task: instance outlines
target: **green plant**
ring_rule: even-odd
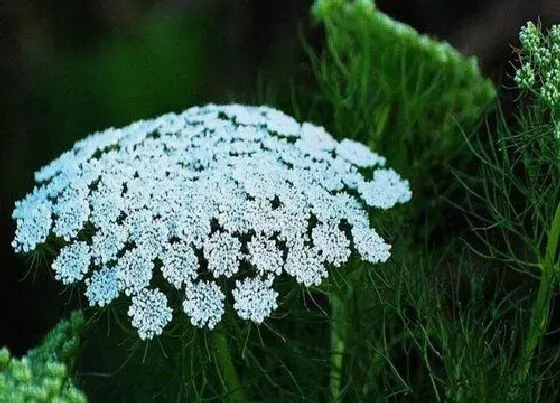
[[[383,402],[406,401],[491,402],[556,401],[559,392],[555,384],[560,368],[550,331],[554,295],[558,287],[560,220],[559,88],[560,30],[554,27],[545,35],[537,25],[529,24],[522,30],[516,81],[523,93],[513,117],[492,105],[497,93],[492,83],[482,77],[475,58],[464,57],[448,44],[421,34],[381,13],[369,0],[317,0],[312,15],[324,26],[325,47],[318,52],[306,47],[315,81],[306,87],[293,86],[293,114],[322,125],[336,137],[310,124],[301,125],[270,107],[250,108],[238,106],[195,108],[183,115],[165,115],[148,131],[149,120],[123,130],[113,129],[79,143],[73,151],[37,174],[40,187],[18,206],[18,249],[34,249],[39,265],[54,259],[54,272],[63,282],[84,281],[77,285],[93,307],[83,309],[88,317],[87,342],[76,373],[91,401],[152,401]],[[335,195],[346,191],[352,200],[364,195],[363,188],[351,186],[357,175],[375,182],[378,171],[392,187],[402,185],[399,199],[382,200],[377,188],[356,205],[363,227],[375,228],[387,243],[375,242],[359,249],[369,260],[348,252],[344,238],[354,244],[363,234],[352,229],[359,217],[351,214],[329,233],[322,223],[339,210],[328,208]],[[62,374],[66,391],[75,390],[70,378],[76,351],[70,341],[68,359],[59,350],[60,340],[75,340],[65,332],[15,365],[6,350],[0,351],[0,368],[15,367],[0,383],[10,394],[21,390],[12,373],[33,373],[33,379]],[[208,176],[209,185],[200,189],[201,172],[224,157],[234,165],[257,138],[276,157],[252,163],[255,149],[237,167],[235,180],[221,180],[227,163]],[[194,144],[224,145],[224,137],[212,138],[217,128],[236,137],[234,155],[193,155],[193,144],[177,153],[173,151],[189,132]],[[287,176],[313,204],[314,214],[292,215],[287,218],[278,213],[293,201],[283,181]],[[386,162],[372,151],[387,155],[387,163],[408,177],[415,197],[399,209],[384,210],[380,208],[410,198],[407,187],[386,170],[369,166]],[[342,170],[323,172],[314,179],[331,188],[322,193],[305,182],[314,163],[324,169],[329,161]],[[136,276],[123,261],[142,267],[151,261],[149,286],[162,292],[145,293],[146,277]],[[307,242],[275,238],[303,220],[307,224],[297,228]],[[298,248],[320,248],[327,265],[315,265],[311,254],[291,252]],[[117,165],[130,174],[125,185],[110,188]],[[107,233],[118,233],[118,226],[127,226],[122,243],[104,243]],[[258,228],[245,231],[243,218],[264,213],[275,218],[251,221]],[[176,231],[182,216],[204,194],[185,228]],[[80,227],[87,219],[70,220],[91,204],[93,224]],[[179,173],[194,161],[191,174],[197,184],[189,188]],[[298,147],[309,150],[309,162],[283,153]],[[96,204],[100,195],[127,209],[122,215],[108,203]],[[90,181],[88,174],[107,162],[101,179]],[[278,155],[293,159],[279,170],[272,169]],[[56,254],[72,242],[79,245],[78,253]],[[342,169],[348,153],[354,155],[357,168]],[[187,238],[201,225],[205,240]],[[142,230],[135,230],[134,223],[148,210]],[[53,224],[55,235],[45,235],[43,223]],[[180,241],[182,236],[193,242],[194,253]],[[86,162],[67,163],[92,151]],[[333,232],[340,247],[326,246]],[[268,258],[251,260],[260,247]],[[128,137],[133,146],[108,141]],[[342,188],[331,179],[343,171]],[[274,272],[274,288],[262,275]],[[176,158],[179,169],[161,163]],[[84,171],[68,180],[77,165]],[[241,182],[249,196],[239,198]],[[123,67],[128,59],[115,50]],[[168,177],[179,181],[165,189]],[[274,104],[273,100],[259,99],[259,104]],[[274,243],[260,239],[264,231]],[[91,197],[91,203],[70,203]],[[173,23],[170,32],[182,31]],[[126,171],[136,163],[136,173]]]
[[[41,345],[27,353],[23,358],[19,359],[12,357],[6,348],[0,349],[0,402],[32,402],[83,403],[87,401],[86,396],[75,385],[71,374],[80,345],[81,332],[84,325],[84,320],[82,314],[75,311],[68,320],[61,321],[45,338]]]
[[[397,227],[413,226],[418,230],[406,235],[393,227],[392,235],[399,239],[395,266],[401,264],[411,252],[444,230],[448,206],[442,200],[455,198],[459,187],[452,179],[451,163],[466,165],[470,161],[465,158],[462,132],[473,132],[496,94],[493,84],[481,76],[475,59],[462,56],[448,44],[417,33],[413,28],[393,20],[381,12],[369,1],[320,0],[315,2],[313,9],[314,18],[323,24],[325,32],[325,47],[322,53],[308,52],[319,89],[310,96],[313,101],[309,112],[339,136],[348,136],[357,139],[386,154],[389,161],[408,173],[415,195],[407,210],[384,218],[385,222],[399,223]],[[387,363],[396,380],[397,393],[408,393],[410,387],[393,365],[395,347],[405,345],[409,337],[398,327],[399,317],[382,306],[396,304],[395,300],[412,279],[421,280],[412,270],[399,280],[389,277],[401,271],[396,268],[385,268],[391,273],[368,283],[368,287],[360,287],[363,277],[357,280],[345,279],[348,289],[343,292],[332,289],[331,302],[332,327],[331,396],[333,401],[339,401],[348,390],[345,386],[352,374],[343,368],[360,351],[347,340],[349,333],[364,334],[365,329],[357,330],[354,326],[371,315],[352,308],[365,299],[377,300],[377,311],[382,317],[373,320],[374,326],[366,340],[375,348],[365,348],[374,364],[367,370],[371,376],[380,377]],[[370,388],[381,390],[386,386],[374,380]],[[383,327],[383,333],[375,329],[375,325]],[[366,371],[361,363],[356,367]],[[379,297],[372,298],[372,292]]]
[[[555,91],[558,91],[557,67],[560,63],[560,38],[556,25],[545,36],[535,24],[529,23],[521,29],[520,37],[521,47],[517,52],[520,62],[516,70],[515,80],[525,95],[519,99],[515,122],[509,124],[501,110],[497,110],[497,118],[489,138],[476,137],[466,142],[481,163],[480,178],[471,177],[467,180],[459,173],[458,178],[465,183],[470,195],[469,218],[479,242],[470,244],[478,253],[532,278],[537,282],[536,292],[528,309],[530,313],[522,336],[514,377],[518,393],[527,387],[538,393],[539,381],[535,381],[535,374],[539,374],[540,353],[548,327],[552,297],[558,286],[558,247],[560,232],[560,146],[557,136],[557,107]]]

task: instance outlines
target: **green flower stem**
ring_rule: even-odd
[[[221,375],[223,385],[227,393],[227,398],[230,403],[243,403],[247,402],[244,391],[234,366],[227,339],[222,325],[218,325],[210,334],[210,341],[215,357],[217,366]]]
[[[345,348],[345,332],[346,328],[345,313],[345,308],[343,300],[337,295],[335,293],[331,293],[330,299],[331,309],[331,360],[330,383],[330,390],[331,402],[341,402],[341,386],[343,359]]]
[[[537,297],[534,303],[529,326],[528,337],[523,349],[521,365],[518,379],[520,384],[523,384],[527,379],[534,355],[539,343],[546,332],[548,327],[548,318],[550,302],[555,284],[556,276],[555,269],[556,263],[555,263],[560,235],[560,202],[557,207],[547,242],[547,247],[544,259],[541,265],[541,277]]]

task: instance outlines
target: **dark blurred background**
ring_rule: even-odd
[[[10,245],[15,230],[11,215],[14,202],[33,189],[33,172],[70,147],[77,140],[94,131],[209,102],[230,102],[255,103],[266,99],[278,104],[289,103],[289,86],[312,85],[303,73],[309,70],[301,43],[302,37],[317,50],[321,49],[322,33],[310,17],[311,0],[270,1],[244,0],[206,0],[132,1],[128,0],[80,1],[45,0],[41,1],[5,0],[0,3],[0,206],[0,345],[5,345],[20,354],[38,342],[44,334],[67,310],[68,295],[61,294],[61,288],[44,266],[29,273],[30,260],[14,254]],[[464,53],[478,55],[483,72],[499,84],[511,71],[509,60],[519,27],[526,21],[540,19],[545,26],[560,21],[560,0],[476,0],[465,2],[442,0],[384,0],[376,2],[380,9],[423,32],[449,41]],[[507,103],[508,92],[506,88],[501,94]]]

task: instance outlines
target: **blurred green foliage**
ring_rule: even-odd
[[[73,365],[79,350],[81,333],[84,325],[84,320],[81,313],[75,312],[66,320],[61,321],[46,337],[40,346],[27,353],[23,358],[19,359],[12,357],[6,348],[0,349],[0,402],[25,403],[29,402],[44,403],[85,403],[87,400],[84,394],[74,385],[72,371]]]
[[[219,79],[219,36],[211,28],[214,15],[166,14],[155,14],[139,26],[139,31],[132,34],[118,34],[98,44],[96,49],[84,53],[60,51],[53,56],[48,67],[40,66],[32,84],[36,92],[37,99],[44,109],[42,116],[44,132],[58,134],[49,141],[72,142],[90,132],[112,126],[122,126],[135,120],[156,116],[173,110],[180,111],[189,106],[211,101],[216,97],[215,84]],[[53,144],[53,152],[59,152],[62,146]]]
[[[480,120],[482,113],[495,98],[496,90],[490,81],[482,77],[475,57],[464,57],[449,44],[431,39],[426,35],[421,35],[408,25],[396,21],[378,10],[368,1],[319,0],[314,4],[314,17],[324,25],[326,33],[325,53],[315,60],[316,72],[322,92],[318,97],[324,97],[331,109],[333,126],[336,131],[353,138],[366,138],[372,146],[379,146],[384,137],[404,139],[410,142],[427,137],[434,138],[428,146],[437,147],[440,142],[441,153],[445,152],[458,128],[471,128]],[[409,160],[415,155],[405,155]]]

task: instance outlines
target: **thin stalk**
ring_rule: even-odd
[[[333,403],[337,403],[341,401],[341,386],[343,359],[345,348],[345,332],[346,328],[345,313],[345,308],[344,303],[340,297],[334,293],[331,293],[330,299],[331,309],[331,360],[330,383],[330,396]]]
[[[227,398],[230,403],[243,403],[248,402],[246,398],[237,373],[233,364],[232,358],[227,340],[222,326],[218,325],[210,334],[210,343],[212,347],[218,368],[220,373],[224,388],[227,393]]]
[[[543,261],[541,265],[541,275],[539,287],[536,299],[533,306],[528,332],[528,337],[523,349],[522,360],[518,378],[520,384],[523,384],[527,379],[529,372],[537,347],[547,330],[548,326],[548,322],[549,308],[556,277],[555,270],[555,263],[560,235],[560,202],[557,207],[551,228],[548,235],[546,253]]]

